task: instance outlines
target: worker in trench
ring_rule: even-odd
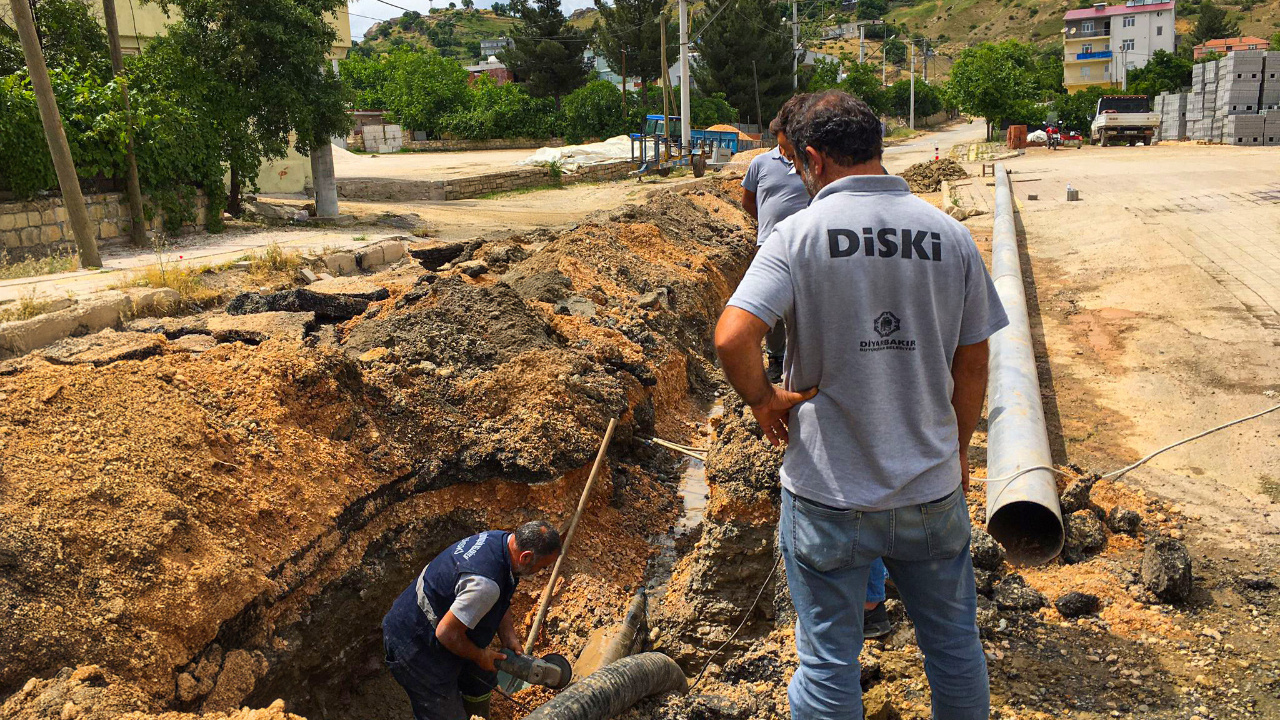
[[[453,544],[429,563],[395,602],[382,621],[386,661],[392,674],[408,694],[416,720],[468,720],[474,715],[489,718],[490,694],[496,684],[495,662],[503,659],[502,653],[489,647],[496,636],[504,649],[520,654],[523,640],[515,628],[510,606],[519,578],[535,573],[555,562],[562,548],[559,533],[545,521],[531,521],[510,532],[495,530],[474,535]]]
[[[770,133],[776,137],[777,145],[773,150],[753,158],[742,181],[742,207],[758,223],[757,252],[776,225],[809,205],[810,196],[794,164],[794,150],[787,137],[785,128],[795,110],[801,107],[810,96],[806,92],[787,99],[769,126]],[[882,560],[876,559],[870,568],[864,611],[864,638],[877,638],[888,634],[893,628],[885,606],[885,590],[886,572]],[[779,320],[765,336],[766,355],[768,359],[767,374],[771,383],[781,384],[786,342],[785,320]]]
[[[988,337],[1008,323],[990,277],[967,229],[911,193],[904,179],[882,174],[880,120],[865,103],[838,90],[811,96],[792,112],[784,130],[794,149],[797,170],[813,200],[809,207],[776,224],[720,318],[714,341],[727,378],[749,406],[768,442],[787,445],[783,464],[779,543],[797,616],[795,636],[799,665],[788,689],[791,717],[797,720],[862,720],[859,655],[863,642],[864,599],[871,563],[882,557],[913,623],[931,689],[934,719],[985,720],[989,715],[989,680],[976,621],[976,591],[969,545],[970,523],[964,492],[968,486],[968,445],[981,413],[987,379]],[[758,348],[767,331],[785,317],[787,336],[784,386],[769,383]]]

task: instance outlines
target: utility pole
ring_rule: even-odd
[[[758,77],[755,60],[752,61],[753,75],[753,79],[755,91],[755,101],[757,112],[757,118],[760,123],[760,133],[762,141],[766,130],[765,129],[762,120],[758,81]]]
[[[797,0],[792,0],[791,6],[792,10],[792,32],[793,46],[792,50],[793,58],[793,89],[798,89],[798,68],[799,58],[798,54],[799,44],[798,12],[797,5]],[[763,125],[763,118],[759,119]]]
[[[688,0],[679,0],[679,57],[680,79],[681,149],[684,154],[691,154],[691,104],[690,97],[691,85],[689,75]]]
[[[627,108],[628,102],[627,98],[626,65],[626,53],[625,49],[622,49],[622,66],[621,70],[622,86],[622,95],[624,112]]]
[[[924,45],[923,50],[923,79],[927,84],[928,80],[928,67],[930,51],[929,50],[929,42],[927,38],[922,40]]]
[[[34,20],[28,0],[10,0],[25,59],[38,105],[44,132],[58,179],[64,206],[67,212],[78,249],[81,267],[102,267],[95,238],[91,232],[89,218],[49,77]]]
[[[858,61],[860,64],[864,62],[865,52],[865,25],[858,23],[859,37],[859,59]]]
[[[142,197],[133,139],[133,123],[130,117],[126,151],[127,177],[127,193],[131,219],[130,238],[134,245],[143,245],[146,239]],[[131,114],[128,88],[124,70],[115,4],[115,0],[103,0],[103,7],[106,30],[108,35],[112,67],[121,91],[123,105],[127,117]]]
[[[910,93],[910,129],[915,130],[915,41],[913,38],[909,44],[911,62]]]
[[[666,30],[667,26],[666,17],[660,19],[660,60],[662,67],[663,126],[663,132],[666,142],[667,151],[669,154],[670,126],[669,79],[670,72],[666,52]]]

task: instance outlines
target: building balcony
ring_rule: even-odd
[[[1068,42],[1074,40],[1109,37],[1111,33],[1109,29],[1100,29],[1088,31],[1077,30],[1074,34],[1068,29],[1063,38]]]
[[[1067,54],[1064,58],[1064,63],[1072,63],[1098,61],[1109,61],[1113,56],[1113,51],[1103,51],[1095,52]]]

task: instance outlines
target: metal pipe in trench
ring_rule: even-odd
[[[1042,404],[1017,241],[1011,184],[1003,163],[995,164],[996,188],[996,209],[993,234],[992,271],[994,282],[1010,324],[990,339],[988,402],[988,477],[1003,478],[1033,466],[1053,466]],[[1033,470],[1007,482],[987,484],[987,530],[1005,548],[1009,561],[1016,565],[1038,565],[1057,557],[1064,544],[1064,529],[1054,473],[1047,470]]]
[[[648,652],[623,658],[599,670],[569,687],[527,716],[525,720],[607,720],[623,713],[645,697],[675,691],[684,692],[688,689],[687,679],[678,665],[670,658],[662,653]]]

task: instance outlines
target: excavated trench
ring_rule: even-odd
[[[199,356],[173,351],[96,368],[23,360],[0,369],[0,434],[7,466],[0,506],[0,601],[13,615],[0,637],[0,698],[15,693],[3,709],[16,717],[44,717],[51,707],[77,706],[62,717],[106,717],[128,710],[208,713],[284,700],[290,712],[313,718],[401,717],[405,706],[382,667],[380,617],[426,561],[462,535],[542,517],[562,524],[573,510],[605,423],[620,418],[608,467],[581,527],[539,649],[576,655],[592,630],[618,621],[634,588],[674,570],[670,585],[684,626],[711,577],[690,584],[686,558],[659,560],[653,540],[672,536],[683,494],[697,494],[696,469],[636,441],[637,434],[694,442],[717,385],[710,339],[716,316],[752,257],[753,239],[723,180],[658,193],[646,203],[592,216],[575,228],[466,245],[445,261],[428,249],[423,268],[404,268],[382,281],[392,295],[349,322],[320,328],[302,344],[222,345]],[[764,527],[769,511],[744,507],[762,522],[752,532],[756,561],[772,552]],[[682,525],[680,551],[705,542],[716,523]],[[522,585],[514,607],[528,619],[544,575]],[[676,648],[681,630],[654,639],[658,649]],[[723,519],[733,508],[708,506],[708,517]],[[714,617],[735,615],[731,597]],[[708,468],[726,459],[713,450]]]

